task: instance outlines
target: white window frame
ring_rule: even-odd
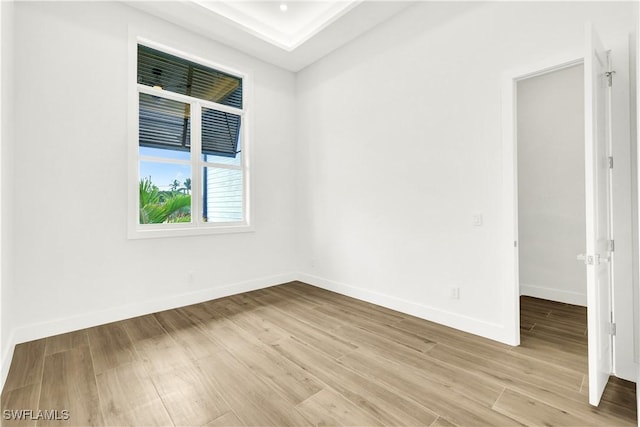
[[[254,231],[251,221],[251,185],[249,169],[250,151],[250,79],[248,74],[230,68],[166,46],[138,36],[131,36],[129,48],[129,170],[128,237],[132,239],[188,236],[227,233],[249,232]],[[243,89],[243,108],[241,109],[196,98],[137,83],[137,56],[138,44],[170,54],[242,79]],[[150,161],[158,163],[190,165],[191,169],[191,223],[139,224],[139,165],[140,161]],[[151,156],[143,156],[139,154],[139,97],[142,93],[190,104],[191,126],[191,160],[180,160]],[[239,170],[243,171],[243,221],[231,222],[205,222],[200,214],[203,210],[202,189],[203,167]],[[201,119],[202,107],[234,114],[241,116],[240,138],[242,152],[240,165],[222,164],[203,160],[201,150]]]

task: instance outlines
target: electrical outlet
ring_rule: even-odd
[[[480,213],[476,213],[478,214],[474,214],[472,218],[472,222],[475,227],[481,227],[483,224],[483,215]]]
[[[455,287],[451,288],[451,293],[450,295],[451,299],[456,299],[456,300],[460,299],[460,288],[458,287]]]
[[[195,281],[195,276],[193,271],[188,271],[187,276],[187,281],[189,284],[193,284]]]

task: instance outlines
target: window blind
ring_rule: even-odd
[[[242,109],[242,79],[138,44],[138,83],[189,96]],[[139,128],[139,146],[185,151],[190,149],[190,128],[191,122],[189,105],[155,96],[140,93]],[[208,108],[202,108],[202,154],[230,157],[236,157],[241,125],[241,116]]]

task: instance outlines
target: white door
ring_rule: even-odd
[[[610,245],[611,237],[610,214],[610,182],[609,153],[610,148],[608,55],[593,27],[588,22],[586,30],[586,51],[584,64],[585,102],[585,127],[586,235],[587,292],[588,338],[589,403],[598,406],[612,369],[611,304],[611,258]]]

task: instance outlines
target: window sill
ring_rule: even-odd
[[[147,227],[138,225],[129,229],[128,238],[133,239],[166,238],[210,235],[255,232],[253,225],[241,224],[233,225],[216,225],[199,227],[189,226],[184,227],[168,225],[160,227]]]

